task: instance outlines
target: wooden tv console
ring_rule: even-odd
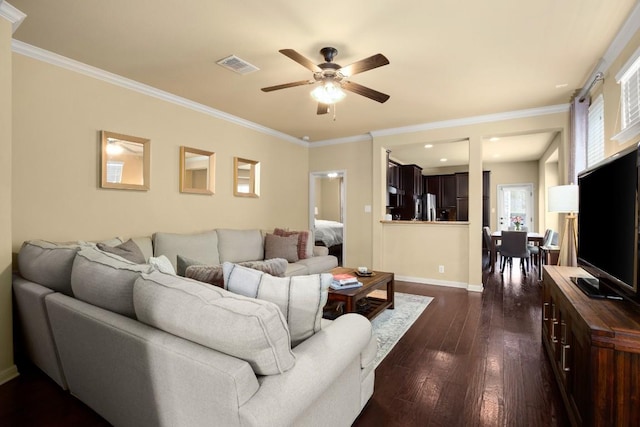
[[[584,270],[572,267],[545,266],[543,277],[542,341],[549,358],[572,424],[576,426],[640,426],[640,309],[631,302],[591,299],[569,280],[571,276],[588,276]]]

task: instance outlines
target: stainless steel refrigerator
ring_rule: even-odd
[[[416,217],[424,221],[436,221],[436,194],[426,193],[420,197],[419,210]]]

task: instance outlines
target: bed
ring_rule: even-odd
[[[315,227],[315,242],[322,242],[324,246],[329,247],[344,243],[343,242],[343,224],[339,222],[327,220],[316,219],[314,223]]]
[[[343,223],[327,220],[315,219],[314,226],[315,241],[317,245],[326,246],[329,250],[329,254],[337,257],[338,259],[339,265],[342,265],[342,255],[343,233]]]

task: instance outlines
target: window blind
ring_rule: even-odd
[[[622,123],[623,129],[640,122],[640,57],[635,62],[631,69],[627,79],[621,81],[622,87]]]
[[[621,95],[620,99],[621,107],[621,117],[620,121],[621,129],[619,133],[611,138],[621,143],[632,139],[640,134],[640,48],[638,48],[616,75],[616,80],[621,86]]]
[[[588,121],[587,138],[586,153],[587,167],[593,166],[595,164],[604,159],[604,102],[603,95],[601,94],[590,104],[588,112]]]

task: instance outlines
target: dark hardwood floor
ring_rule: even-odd
[[[516,267],[512,273],[508,268],[503,275],[498,272],[484,277],[485,289],[483,293],[471,293],[463,290],[396,281],[396,291],[433,296],[434,300],[377,369],[374,395],[354,425],[358,427],[371,426],[538,426],[545,427],[570,425],[563,403],[541,343],[541,289],[534,269],[524,278]]]
[[[374,395],[354,425],[358,427],[379,426],[566,426],[568,421],[559,392],[541,344],[541,290],[534,270],[525,278],[516,270],[512,273],[507,269],[503,276],[498,273],[485,277],[484,293],[470,293],[464,290],[396,281],[396,291],[434,296],[434,300],[377,369]],[[0,426],[104,426],[108,424],[82,403],[61,389],[38,370],[28,365],[20,365],[21,376],[0,387]]]

